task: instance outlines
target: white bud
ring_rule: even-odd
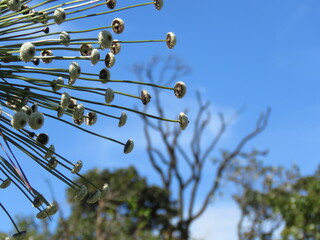
[[[120,117],[118,127],[121,127],[125,125],[127,120],[127,116],[126,112],[122,112]]]
[[[141,93],[141,100],[144,105],[147,105],[150,101],[151,97],[147,90],[142,90]]]
[[[93,49],[91,53],[90,60],[92,65],[94,65],[98,63],[100,59],[100,54],[98,50],[97,49]]]
[[[179,115],[180,127],[180,129],[185,130],[188,125],[189,122],[188,117],[185,113],[181,112]]]
[[[180,81],[176,83],[174,87],[174,93],[177,98],[183,98],[186,93],[186,90],[187,92],[186,86],[184,82],[183,82]]]
[[[167,35],[166,39],[166,43],[169,49],[171,49],[175,47],[177,41],[176,36],[173,32],[168,32]]]
[[[81,160],[78,160],[80,161],[76,161],[78,162],[76,163],[71,171],[72,174],[76,174],[79,173],[79,172],[82,168],[83,164]]]
[[[57,8],[54,12],[54,19],[55,23],[59,25],[63,23],[64,22],[66,18],[66,14],[64,9],[62,8]]]
[[[83,104],[78,104],[74,109],[73,115],[73,119],[76,120],[82,118],[84,113],[85,108]]]
[[[31,114],[29,118],[29,124],[30,128],[31,128],[35,130],[39,129],[43,126],[44,122],[44,117],[42,113],[40,112],[35,112]]]
[[[112,46],[113,38],[110,32],[105,30],[104,30],[100,32],[99,31],[98,37],[98,41],[102,49],[106,48],[110,48]]]
[[[20,56],[21,60],[25,62],[29,62],[29,61],[33,60],[34,57],[36,52],[34,45],[30,42],[27,42],[23,44],[22,45],[20,49]]]
[[[126,143],[124,147],[124,152],[125,154],[129,153],[133,150],[134,144],[133,140],[131,139],[129,139]]]
[[[73,85],[80,75],[81,71],[81,69],[78,63],[76,62],[72,62],[69,67],[69,78],[70,76],[69,83],[67,84],[72,85]]]
[[[21,4],[20,0],[7,0],[7,7],[12,11],[18,11],[20,10],[20,6]],[[3,2],[4,1],[0,2],[3,3]]]
[[[70,42],[70,35],[66,32],[64,31],[60,33],[60,40],[63,45],[68,46],[69,46]]]
[[[20,112],[15,113],[12,118],[11,121],[11,125],[12,125],[14,129],[19,130],[25,127],[29,120],[29,116],[24,112],[22,111],[18,111]]]
[[[108,68],[110,68],[114,66],[116,60],[115,55],[111,52],[110,52],[106,54],[105,61],[105,66]]]
[[[114,97],[114,92],[111,88],[107,88],[106,91],[105,96],[105,100],[107,104],[111,103],[113,101]]]
[[[93,194],[90,195],[86,202],[90,204],[96,203],[99,199],[100,201],[101,196],[101,192],[100,190],[96,190]]]
[[[67,108],[70,102],[71,98],[71,96],[66,92],[64,92],[61,96],[60,104],[63,109]]]

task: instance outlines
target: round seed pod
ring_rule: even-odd
[[[127,116],[126,112],[122,112],[119,120],[118,127],[121,127],[125,125],[127,120]]]
[[[116,5],[116,0],[107,0],[106,3],[107,7],[111,9],[114,9]]]
[[[15,113],[12,118],[11,120],[11,124],[14,129],[19,130],[25,127],[29,120],[29,116],[23,111],[18,111],[20,112]]]
[[[100,79],[102,83],[107,83],[110,79],[111,75],[109,70],[107,68],[103,68],[100,72],[99,75],[99,79]]]
[[[88,191],[85,185],[81,185],[81,186],[79,190],[75,196],[74,195],[74,200],[76,201],[80,201],[84,199],[88,192]]]
[[[177,98],[183,98],[185,96],[186,92],[187,91],[186,86],[184,82],[179,81],[179,82],[176,83],[174,87],[174,93]]]
[[[112,102],[114,98],[114,92],[111,88],[107,88],[106,90],[105,97],[105,102],[108,104]]]
[[[141,93],[141,100],[144,105],[147,105],[150,101],[151,97],[147,90],[142,90]]]
[[[72,62],[69,67],[69,80],[68,84],[71,85],[73,85],[80,75],[81,71],[81,69],[78,63],[76,62]]]
[[[78,160],[80,161],[76,161],[78,162],[76,163],[71,171],[72,174],[76,174],[79,173],[82,168],[83,164],[81,160]]]
[[[81,50],[80,51],[81,56],[91,56],[93,47],[92,46],[91,44],[82,44],[80,47]]]
[[[43,57],[49,56],[53,56],[53,52],[50,50],[45,50],[41,51],[40,55]],[[48,58],[43,58],[41,59],[43,63],[48,64],[52,62],[52,59]]]
[[[125,154],[129,153],[133,150],[134,146],[134,143],[132,139],[129,139],[126,143],[124,147],[124,152]]]
[[[64,22],[66,18],[66,14],[64,9],[62,8],[57,8],[54,12],[54,22],[59,25],[63,23]]]
[[[114,33],[119,34],[123,32],[125,27],[124,21],[120,18],[115,18],[112,22],[112,29]]]
[[[108,68],[110,68],[114,66],[115,62],[115,59],[116,61],[114,54],[112,52],[108,52],[110,53],[106,54],[105,61],[105,66]]]
[[[43,126],[44,122],[44,117],[42,113],[38,112],[34,112],[30,115],[29,120],[29,124],[30,128],[31,128],[35,130],[39,129]]]
[[[94,65],[98,63],[100,59],[100,54],[98,50],[97,49],[93,49],[91,53],[90,60],[92,65]]]
[[[39,133],[41,134],[37,135],[36,140],[37,142],[43,145],[46,145],[47,144],[49,140],[49,136],[48,135],[44,133]]]
[[[100,200],[101,196],[101,191],[99,190],[97,190],[89,196],[86,202],[90,204],[93,204]]]
[[[30,42],[27,42],[23,44],[22,45],[20,49],[20,56],[21,60],[25,62],[29,62],[29,61],[33,60],[34,57],[36,52],[34,45]]]
[[[154,4],[157,10],[161,10],[163,6],[163,0],[154,0]]]
[[[117,41],[116,39],[115,41],[114,40],[110,49],[110,52],[114,54],[115,55],[117,55],[121,50],[121,44],[119,42],[115,42]]]
[[[179,115],[180,127],[181,130],[187,129],[185,128],[187,127],[189,122],[188,117],[185,113],[181,112]]]
[[[167,46],[169,49],[173,49],[175,46],[177,41],[176,36],[174,33],[170,32],[168,32],[166,38],[166,42]]]
[[[112,45],[113,38],[111,33],[109,31],[103,30],[100,33],[99,31],[98,37],[98,41],[100,45],[100,46],[102,49],[106,48],[110,48]]]
[[[60,40],[63,45],[68,46],[69,46],[70,42],[70,35],[66,32],[64,31],[60,33]]]

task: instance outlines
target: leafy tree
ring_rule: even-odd
[[[234,170],[238,173],[230,177],[230,180],[235,182],[239,188],[238,194],[233,195],[241,210],[241,217],[238,226],[238,236],[239,240],[253,240],[260,239],[264,240],[273,239],[276,231],[280,232],[282,239],[287,240],[295,239],[308,240],[313,240],[320,239],[320,202],[319,198],[320,190],[320,173],[318,170],[313,176],[301,176],[297,166],[287,169],[279,167],[264,166],[256,157],[262,154],[256,151],[244,157],[251,159],[245,165],[237,165]]]

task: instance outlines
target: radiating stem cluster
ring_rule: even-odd
[[[33,4],[32,0],[1,0],[0,5],[0,124],[0,188],[5,189],[12,183],[33,206],[38,209],[37,218],[42,219],[54,214],[58,211],[58,203],[54,201],[50,203],[40,192],[33,187],[32,180],[26,176],[16,157],[15,151],[19,150],[31,159],[34,164],[63,182],[75,190],[75,200],[82,200],[93,204],[108,193],[108,183],[100,187],[88,181],[97,190],[92,193],[88,193],[86,186],[80,186],[69,178],[67,172],[85,178],[79,173],[83,164],[81,160],[74,163],[64,157],[49,141],[49,135],[44,132],[46,119],[50,118],[85,132],[123,146],[123,153],[130,153],[134,145],[133,140],[122,141],[88,129],[88,127],[105,118],[111,118],[120,127],[125,126],[129,112],[160,120],[179,124],[181,129],[185,129],[188,124],[188,118],[183,112],[175,119],[169,119],[138,111],[130,106],[123,106],[116,103],[118,94],[133,101],[138,100],[145,104],[150,103],[151,97],[147,90],[142,90],[140,95],[131,94],[132,87],[126,88],[128,92],[117,91],[110,88],[102,87],[107,83],[122,83],[130,86],[139,85],[157,88],[162,88],[173,92],[178,98],[182,98],[186,92],[186,85],[182,82],[178,82],[173,86],[162,86],[133,79],[118,79],[111,77],[110,69],[115,63],[115,56],[121,51],[121,44],[143,43],[156,44],[163,42],[171,49],[176,45],[176,35],[170,31],[163,39],[136,40],[126,39],[115,40],[114,36],[122,33],[125,29],[125,22],[119,18],[110,19],[110,24],[103,26],[97,22],[93,22],[92,28],[71,30],[67,28],[60,32],[50,32],[50,27],[54,25],[61,25],[65,22],[89,19],[102,15],[112,16],[119,11],[126,11],[151,5],[159,11],[163,6],[163,0],[137,3],[130,6],[130,1],[126,1],[128,6],[116,9],[116,0],[94,0],[88,1],[80,0],[66,1],[46,0]],[[102,65],[99,72],[83,72],[82,69],[88,62],[92,65]],[[16,226],[17,233],[13,235],[13,239],[24,239],[27,232],[19,230]],[[14,221],[0,199],[0,206],[15,225]],[[111,109],[120,110],[119,115],[115,116]],[[104,52],[105,56],[101,57]]]

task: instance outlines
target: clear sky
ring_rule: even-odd
[[[320,59],[320,36],[319,32],[320,18],[320,2],[315,0],[306,1],[294,0],[248,0],[244,1],[234,0],[217,1],[209,0],[194,1],[184,0],[167,0],[162,11],[156,12],[152,6],[121,12],[110,17],[102,16],[94,24],[109,24],[114,17],[121,17],[126,23],[125,32],[116,37],[120,40],[139,40],[164,38],[168,30],[177,34],[178,42],[176,48],[169,51],[163,43],[136,45],[123,45],[122,51],[117,58],[116,66],[111,71],[114,79],[135,79],[125,68],[136,62],[145,62],[156,54],[163,56],[173,54],[179,57],[192,67],[192,73],[182,79],[188,85],[188,94],[183,100],[175,100],[177,105],[170,106],[169,112],[178,113],[187,106],[194,106],[195,90],[200,90],[204,98],[212,102],[214,113],[220,111],[229,114],[245,107],[245,111],[239,117],[224,140],[225,147],[234,146],[241,137],[252,129],[259,114],[271,106],[272,112],[267,129],[247,146],[249,150],[253,147],[270,150],[269,154],[265,159],[265,163],[288,166],[294,163],[298,164],[304,173],[313,173],[319,163],[320,121],[319,71]],[[78,134],[72,128],[67,136],[54,134],[57,129],[64,130],[63,126],[47,124],[44,129],[52,135],[51,141],[70,159],[82,159],[86,165],[84,171],[94,167],[111,168],[134,165],[153,183],[158,181],[147,163],[147,157],[143,150],[143,143],[139,138],[143,125],[138,122],[139,118],[132,116],[132,120],[126,128],[119,130],[114,122],[111,128],[108,120],[104,128],[111,136],[125,140],[132,137],[136,140],[136,150],[131,154],[123,156],[121,147],[83,134]],[[192,235],[207,240],[214,239],[218,240],[235,239],[235,233],[238,211],[230,199],[225,198],[215,203],[193,228]],[[18,214],[35,214],[34,209],[24,202],[19,200]],[[53,186],[57,198],[66,206],[63,199],[64,187],[54,181]],[[65,31],[67,27],[78,28],[92,26],[92,22],[88,21],[82,25],[74,23],[60,27]],[[46,175],[41,171],[31,169],[30,174],[36,173],[35,179],[43,179]],[[6,231],[12,228],[8,221],[3,225],[1,220],[0,230]],[[127,5],[128,2],[139,3],[143,1],[118,0],[120,6]],[[4,202],[12,197],[4,196]]]

